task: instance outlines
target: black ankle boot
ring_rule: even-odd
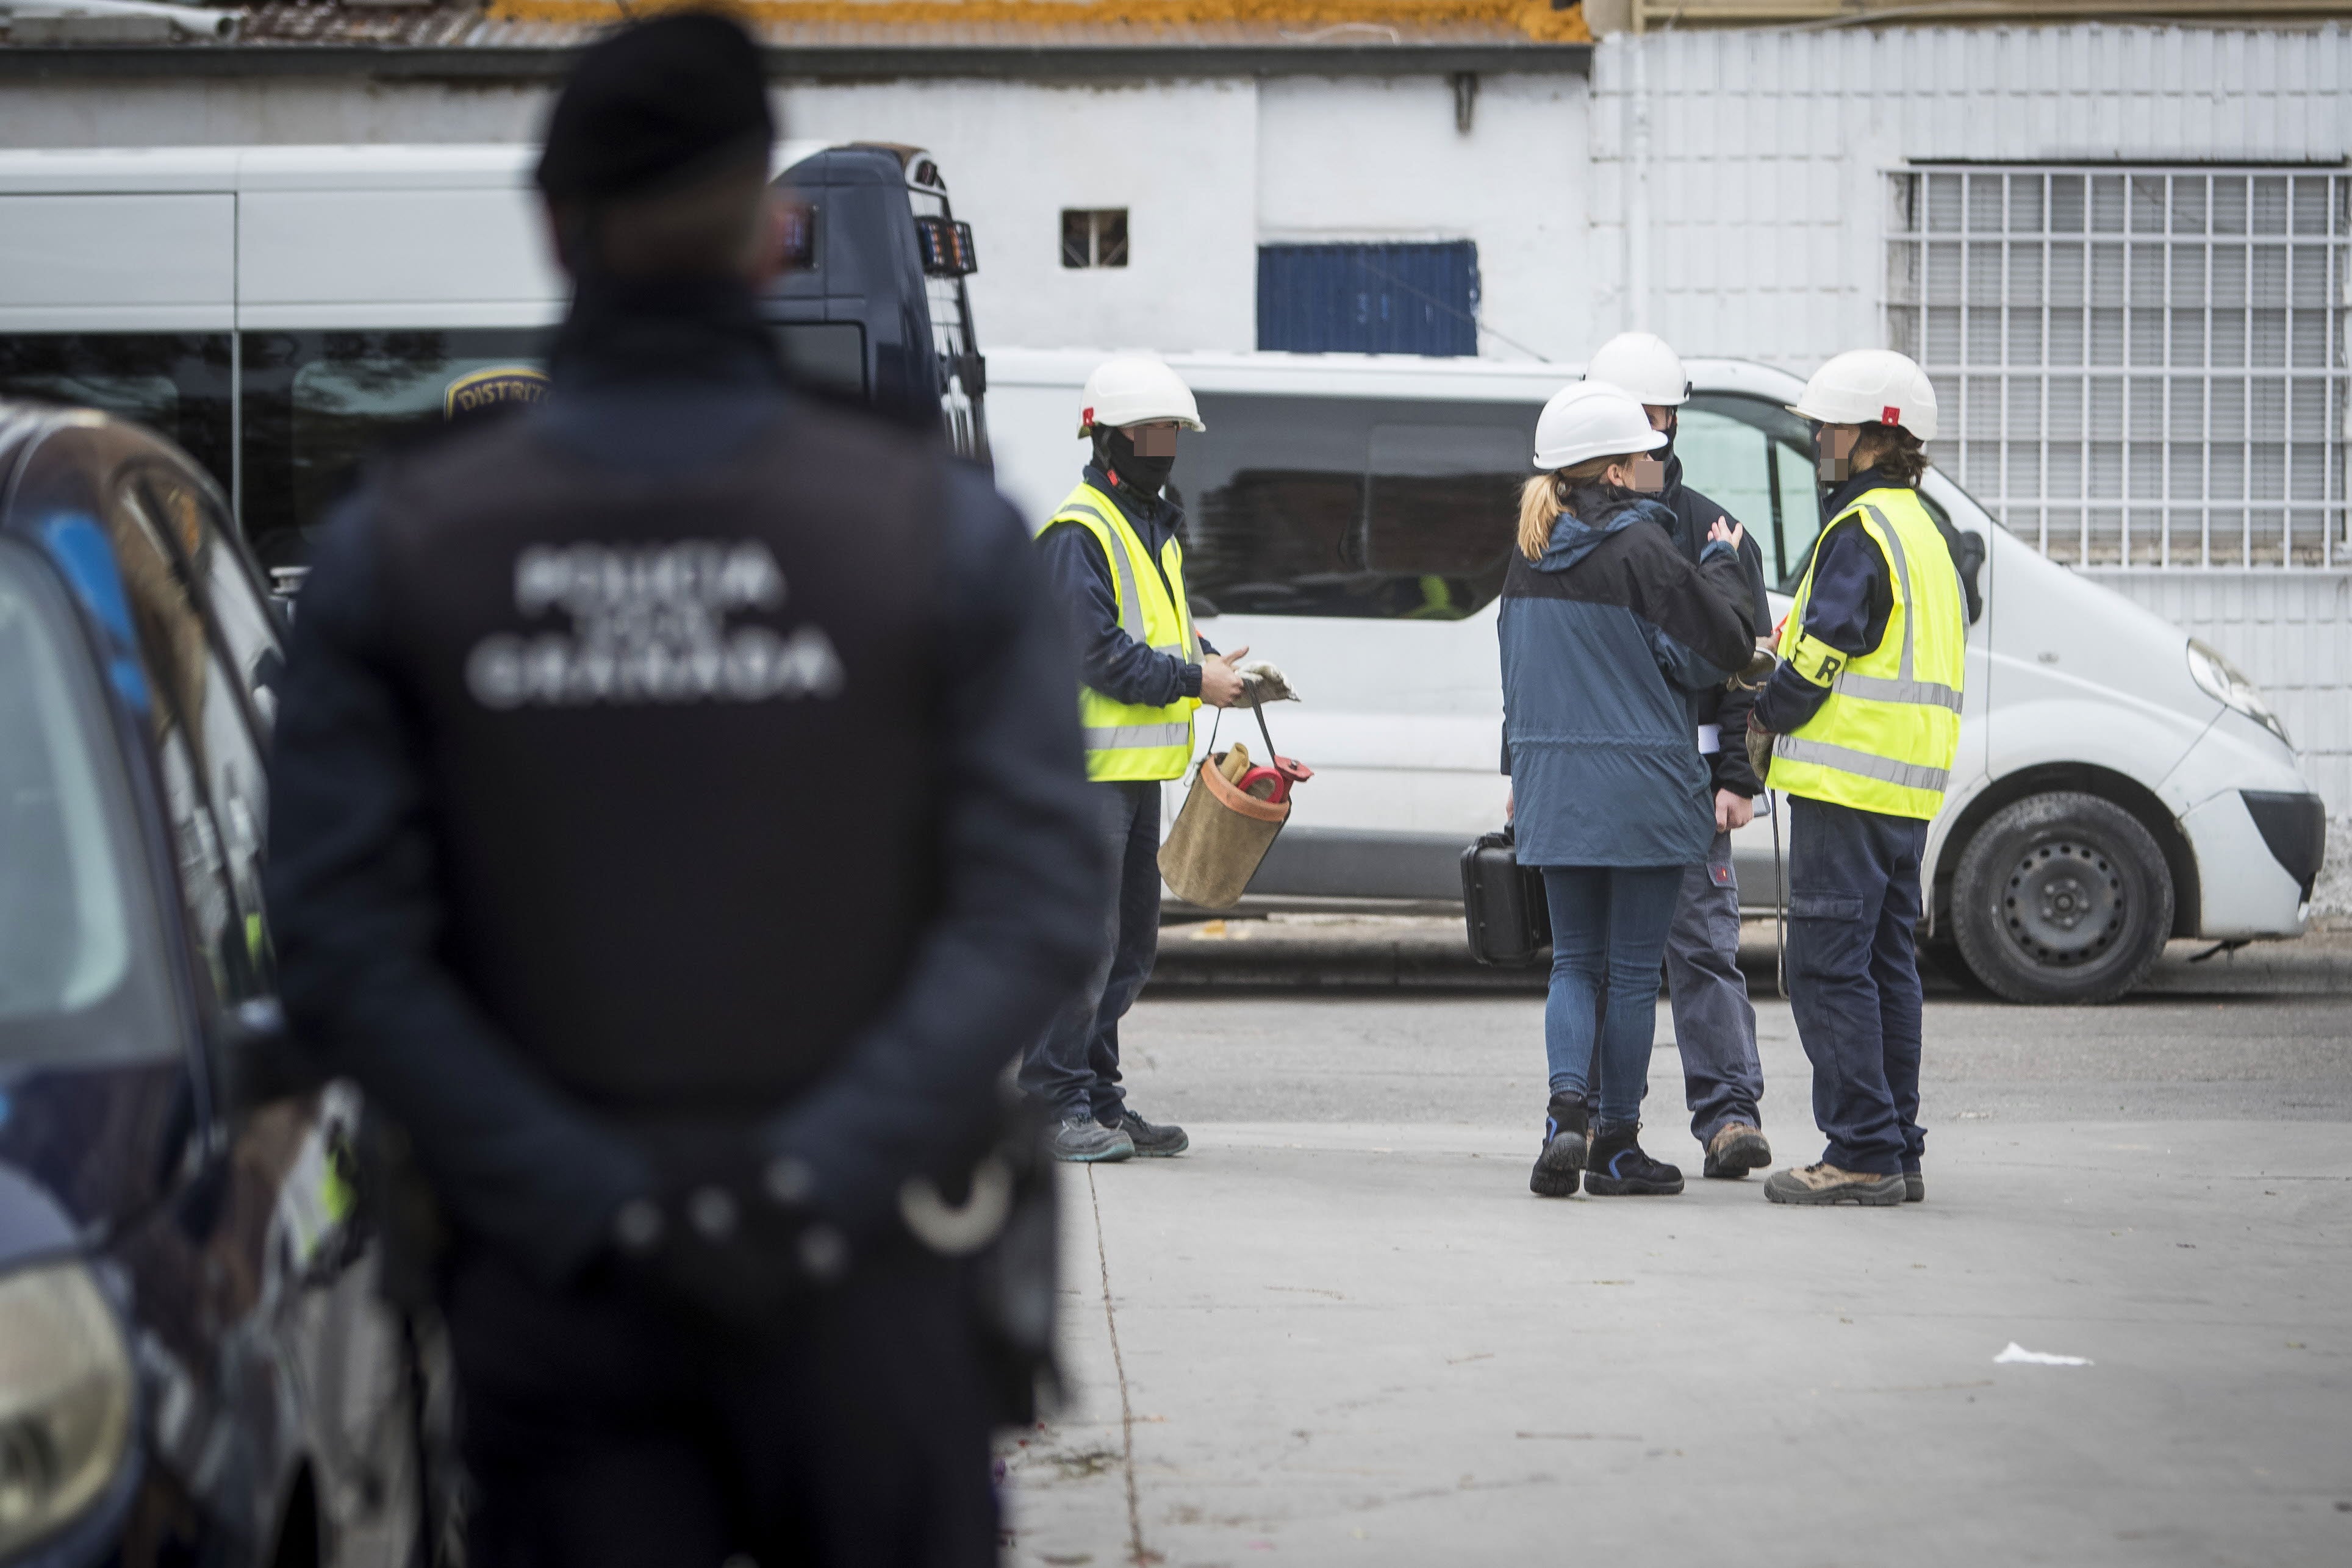
[[[1564,1092],[1551,1095],[1548,1107],[1544,1141],[1530,1177],[1530,1190],[1540,1197],[1568,1197],[1577,1193],[1580,1170],[1585,1161],[1590,1111],[1583,1094]]]
[[[1586,1191],[1594,1196],[1653,1196],[1680,1194],[1684,1189],[1684,1177],[1679,1168],[1650,1157],[1636,1142],[1640,1123],[1613,1124],[1602,1124],[1596,1128],[1587,1161]]]

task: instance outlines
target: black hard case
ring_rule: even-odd
[[[1551,948],[1550,921],[1543,881],[1538,869],[1518,865],[1512,830],[1487,833],[1462,852],[1461,862],[1467,942],[1475,960],[1496,967],[1528,967],[1547,961]]]

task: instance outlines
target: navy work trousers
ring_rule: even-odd
[[[1916,928],[1922,913],[1920,873],[1927,827],[1925,821],[1871,812],[1807,798],[1790,798],[1788,972],[1792,1010],[1812,1071],[1816,1122],[1828,1141],[1823,1159],[1841,1169],[1884,1176],[1918,1167],[1925,1139],[1917,1123],[1922,1030],[1922,991],[1916,955]]]
[[[1759,1103],[1763,1092],[1754,1011],[1738,960],[1740,931],[1739,898],[1728,832],[1718,832],[1706,862],[1685,868],[1665,950],[1667,987],[1694,1136],[1704,1145],[1727,1124],[1737,1122],[1761,1128]]]
[[[1097,782],[1091,787],[1100,809],[1099,831],[1120,871],[1119,887],[1107,913],[1104,952],[1087,981],[1026,1054],[1018,1076],[1021,1088],[1061,1120],[1089,1115],[1107,1124],[1118,1121],[1125,1103],[1119,1066],[1118,1025],[1152,970],[1157,952],[1161,881],[1157,861],[1160,843],[1160,784],[1150,782]]]
[[[754,1345],[723,1340],[632,1284],[614,1279],[561,1291],[542,1288],[505,1260],[477,1250],[457,1264],[443,1302],[458,1382],[461,1450],[471,1484],[467,1562],[479,1568],[706,1568],[745,1557],[767,1568],[989,1568],[997,1562],[998,1517],[991,1478],[991,1412],[983,1364],[950,1264],[929,1257],[880,1261],[797,1307],[772,1340]]]

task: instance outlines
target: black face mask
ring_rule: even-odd
[[[1176,461],[1173,455],[1155,457],[1137,454],[1131,438],[1126,431],[1115,427],[1105,430],[1097,441],[1097,457],[1120,488],[1144,501],[1160,497]]]
[[[1678,429],[1678,419],[1671,419],[1664,432],[1665,443],[1653,451],[1637,455],[1632,466],[1635,478],[1633,488],[1642,494],[1655,496],[1663,491],[1666,483],[1665,466],[1673,457],[1675,437]]]

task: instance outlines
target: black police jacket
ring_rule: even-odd
[[[300,605],[276,732],[270,883],[287,1007],[305,1036],[392,1113],[462,1228],[559,1281],[599,1249],[614,1210],[659,1182],[656,1150],[718,1136],[798,1157],[814,1174],[813,1205],[855,1238],[885,1224],[899,1186],[992,1119],[995,1080],[1097,958],[1108,879],[1084,781],[1068,640],[1020,520],[979,473],[861,415],[801,402],[785,391],[747,293],[716,283],[587,295],[559,341],[543,404],[391,462],[326,530]]]
[[[1752,798],[1763,790],[1746,758],[1745,735],[1754,694],[1717,687],[1693,695],[1692,705],[1694,725],[1717,727],[1719,732],[1718,749],[1706,757],[1714,789]],[[1709,531],[1719,517],[1738,525],[1745,521],[1684,483],[1682,460],[1669,449],[1664,464],[1664,485],[1657,497],[1675,516],[1674,536],[1686,558],[1696,565],[1706,548]],[[1738,551],[1749,601],[1742,609],[1759,634],[1772,625],[1759,544],[1752,531],[1743,540]]]

